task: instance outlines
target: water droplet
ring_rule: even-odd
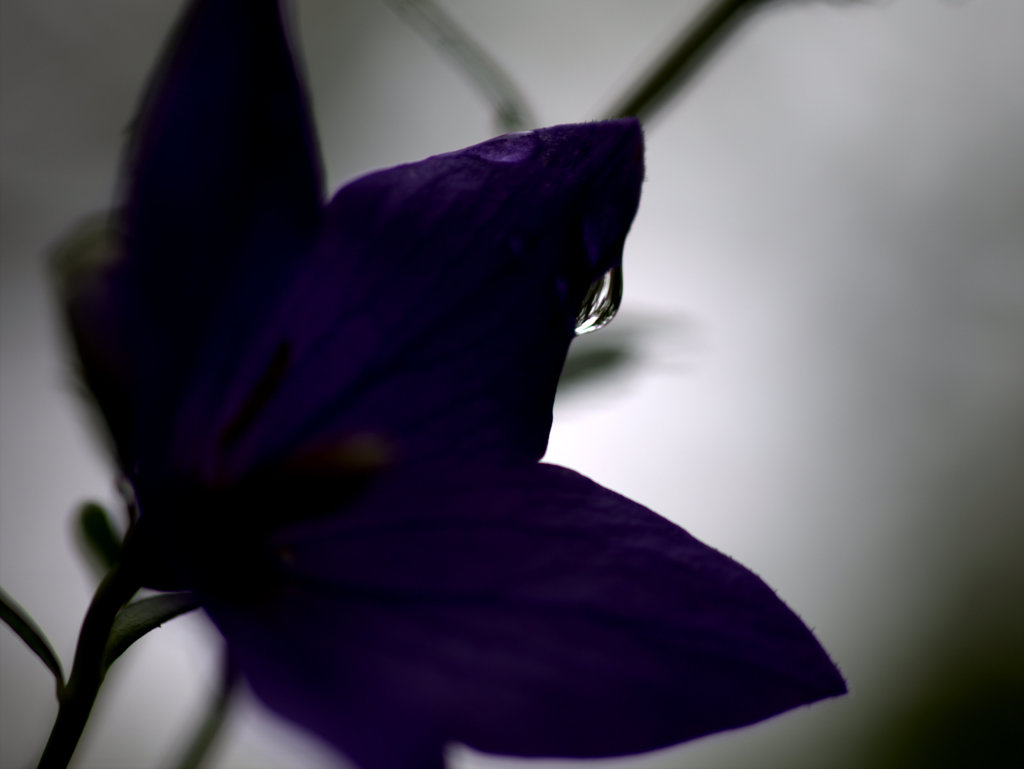
[[[586,334],[606,326],[615,316],[621,303],[623,287],[622,267],[617,265],[591,284],[577,313],[575,331],[577,335]]]

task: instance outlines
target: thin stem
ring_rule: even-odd
[[[121,608],[139,588],[138,581],[130,571],[120,564],[110,571],[99,586],[84,619],[70,677],[62,693],[58,714],[46,746],[38,764],[38,769],[62,769],[68,765],[81,737],[105,674],[105,654],[107,642],[116,616]]]
[[[493,108],[496,121],[503,130],[511,131],[528,129],[537,125],[525,100],[511,79],[502,69],[447,13],[431,0],[384,0],[398,14],[404,18],[437,48],[450,56],[458,67],[474,84]]]
[[[634,117],[647,122],[673,93],[686,84],[708,58],[755,8],[769,0],[717,0],[705,9],[668,48],[655,65],[630,87],[606,114],[608,118]]]
[[[221,679],[217,690],[182,756],[175,765],[178,769],[199,769],[209,754],[225,722],[234,690],[239,677],[237,670],[225,652],[221,673]]]

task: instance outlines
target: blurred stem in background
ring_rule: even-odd
[[[205,711],[197,723],[190,739],[180,758],[171,765],[179,769],[200,769],[211,750],[226,720],[231,700],[239,677],[235,667],[225,653],[221,668],[220,680],[217,688]]]
[[[774,0],[719,0],[708,4],[655,60],[650,68],[616,100],[605,114],[606,118],[635,117],[646,123],[666,104],[672,95],[684,86],[709,58],[756,8]],[[491,106],[496,123],[503,131],[516,131],[538,126],[527,101],[512,79],[490,55],[445,11],[433,0],[384,0],[395,12],[440,52],[448,57]]]
[[[657,59],[653,65],[641,78],[628,88],[606,113],[607,118],[635,117],[645,123],[650,121],[656,112],[664,106],[673,94],[687,84],[709,58],[756,8],[771,0],[719,0],[706,6]]]
[[[443,9],[430,0],[384,0],[397,14],[441,53],[450,57],[455,65],[470,81],[492,108],[497,126],[501,131],[520,131],[535,127],[537,123],[526,101],[512,80],[497,63]]]

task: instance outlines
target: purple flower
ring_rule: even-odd
[[[65,303],[85,378],[106,420],[119,463],[135,490],[141,513],[127,547],[127,563],[149,587],[194,589],[250,685],[269,707],[328,741],[363,769],[437,769],[448,741],[515,755],[600,756],[644,751],[752,722],[845,691],[842,679],[808,629],[756,576],[654,513],[567,469],[543,464],[555,387],[574,330],[575,313],[591,283],[617,264],[638,203],[643,170],[641,128],[632,120],[561,126],[513,135],[359,178],[323,203],[320,165],[306,102],[274,1],[200,0],[192,4],[150,86],[129,148],[115,254],[68,289]]]

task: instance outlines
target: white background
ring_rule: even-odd
[[[992,747],[984,729],[1007,716],[998,699],[1022,702],[1021,546],[1024,542],[1024,204],[1024,5],[1017,0],[900,0],[889,3],[781,3],[758,18],[648,128],[648,182],[626,253],[626,299],[619,319],[595,344],[629,343],[629,364],[560,395],[549,457],[649,505],[761,574],[816,631],[849,679],[852,695],[651,757],[593,764],[610,767],[883,767],[900,746],[936,745],[960,728]],[[139,90],[181,3],[127,0],[0,0],[0,583],[32,612],[67,661],[93,582],[69,535],[69,511],[83,497],[115,501],[108,468],[70,388],[46,275],[45,250],[78,217],[110,205],[121,145]],[[358,172],[464,146],[492,134],[490,114],[456,71],[376,1],[302,0],[295,8],[331,189]],[[681,0],[450,0],[444,4],[512,74],[545,124],[597,118],[700,4]],[[117,663],[76,763],[83,767],[167,766],[213,680],[217,638],[198,616],[155,631]],[[0,629],[0,767],[34,762],[55,710],[49,674],[9,631]],[[236,710],[215,763],[226,768],[335,766],[334,757],[248,703]],[[509,767],[528,763],[463,756],[468,766]]]

